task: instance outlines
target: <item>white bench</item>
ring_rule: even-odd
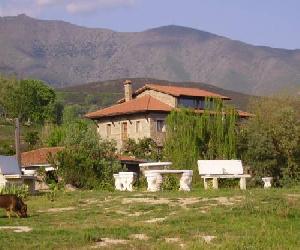
[[[245,190],[246,188],[246,178],[250,178],[251,176],[243,173],[243,168],[241,160],[198,160],[198,170],[201,177],[204,181],[204,188],[207,189],[208,187],[207,180],[212,178],[213,182],[213,187],[214,189],[218,189],[218,179],[221,178],[227,178],[229,179],[236,178],[240,179],[240,189]]]
[[[137,174],[134,172],[119,172],[118,174],[114,174],[113,176],[115,180],[115,189],[121,191],[133,191],[133,185],[136,179]]]
[[[182,175],[180,179],[180,186],[179,190],[186,191],[190,191],[191,189],[192,180],[193,172],[192,170],[146,170],[144,173],[147,180],[147,182],[148,186],[147,191],[154,192],[158,191],[161,189],[161,185],[163,181],[163,179],[162,175],[165,174],[180,174]]]
[[[140,163],[139,166],[142,173],[144,173],[144,171],[149,170],[161,170],[168,169],[172,164],[172,162],[148,162],[146,163]]]

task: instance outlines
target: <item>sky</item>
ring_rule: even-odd
[[[300,49],[300,0],[0,0],[0,16],[12,16],[24,13],[29,16],[41,19],[62,20],[86,27],[108,28],[116,31],[129,32],[142,31],[151,28],[167,25],[177,25],[190,27],[206,31],[256,45],[264,45],[279,48],[296,49]]]

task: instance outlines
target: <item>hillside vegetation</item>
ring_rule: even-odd
[[[300,82],[300,50],[277,49],[266,47],[254,46],[199,30],[172,25],[148,30],[141,32],[116,32],[105,29],[86,28],[59,21],[50,21],[33,19],[24,15],[20,15],[16,17],[0,17],[0,34],[6,34],[0,36],[0,72],[9,73],[14,73],[23,77],[31,77],[44,80],[56,86],[62,86],[127,77],[148,77],[164,79],[171,81],[188,81],[209,83],[219,87],[249,94],[268,95],[286,89],[299,90]]]
[[[230,97],[232,100],[228,102],[234,105],[238,108],[244,110],[248,110],[248,104],[249,100],[257,97],[252,96],[245,94],[233,91],[227,90],[211,85],[198,82],[173,82],[151,78],[123,78],[119,79],[95,82],[62,88],[57,89],[60,97],[63,103],[68,104],[81,104],[79,105],[90,104],[89,108],[90,110],[107,106],[111,105],[124,96],[123,82],[127,79],[131,80],[133,84],[133,91],[143,86],[148,83],[152,83],[162,85],[167,85],[187,87],[192,87],[199,88],[217,93],[226,96]]]

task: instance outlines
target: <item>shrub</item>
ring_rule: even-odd
[[[298,183],[300,182],[300,147],[299,149],[300,140],[299,101],[295,101],[293,98],[285,97],[265,98],[251,103],[252,110],[255,115],[243,124],[240,130],[239,150],[241,156],[245,163],[249,165],[253,175],[259,178],[266,176],[272,176],[275,186],[285,186]]]
[[[26,198],[29,194],[28,186],[23,184],[24,185],[20,185],[10,184],[11,185],[7,185],[1,188],[0,189],[0,195],[7,194],[17,195],[17,196],[22,198]]]
[[[133,139],[128,139],[122,149],[123,154],[136,157],[141,159],[152,160],[156,161],[161,160],[162,157],[160,149],[156,143],[152,138],[148,138],[144,137],[146,138],[140,139],[137,142]]]
[[[162,185],[162,190],[167,190],[169,191],[174,190],[178,190],[179,188],[179,178],[177,176],[171,175],[164,175],[163,177],[164,179]]]
[[[66,136],[64,141],[65,149],[54,157],[52,161],[55,166],[57,167],[59,176],[61,176],[66,184],[71,184],[78,188],[85,188],[89,189],[96,188],[113,190],[114,183],[113,174],[121,170],[121,166],[116,157],[116,151],[115,142],[101,139],[97,133],[95,128],[88,123],[83,121],[79,121],[69,127],[71,128],[66,131]]]

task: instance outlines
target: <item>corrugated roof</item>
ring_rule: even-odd
[[[130,100],[131,101],[120,103],[122,104],[118,104],[93,112],[89,113],[84,116],[87,118],[94,119],[102,117],[108,117],[126,114],[138,113],[141,112],[141,113],[149,111],[168,112],[172,111],[172,107],[164,103],[149,95],[145,95],[145,96]]]
[[[0,173],[2,173],[4,175],[21,175],[21,173],[16,156],[4,156],[0,155]]]
[[[141,88],[140,88],[133,93],[133,96],[136,96],[146,90],[153,90],[171,95],[177,97],[181,96],[194,97],[207,97],[220,98],[224,100],[229,100],[232,98],[215,93],[197,88],[182,87],[165,85],[150,84],[146,84],[146,85]],[[124,97],[122,99],[117,102],[121,103],[125,101]]]
[[[23,167],[32,166],[32,165],[47,164],[49,163],[48,160],[49,155],[53,155],[63,150],[65,148],[63,147],[51,147],[47,148],[42,148],[26,152],[21,153],[21,162]]]

